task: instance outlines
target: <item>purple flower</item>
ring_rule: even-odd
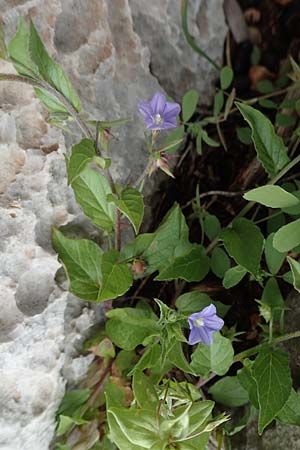
[[[176,117],[180,112],[181,109],[179,104],[171,102],[167,102],[164,94],[157,92],[150,101],[144,101],[140,102],[138,106],[139,110],[144,116],[145,122],[147,129],[154,130],[152,131],[173,128],[177,127]]]
[[[218,331],[223,327],[224,323],[222,319],[217,316],[215,305],[211,304],[200,312],[191,314],[188,320],[190,329],[191,331],[189,337],[189,344],[193,345],[197,343],[202,342],[207,345],[210,345],[213,341],[213,334]]]

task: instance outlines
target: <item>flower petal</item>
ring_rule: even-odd
[[[139,111],[146,117],[152,117],[152,109],[150,103],[151,102],[143,101],[139,103],[138,106]]]
[[[216,313],[216,307],[212,304],[210,304],[210,305],[204,308],[201,312],[201,316],[203,317],[207,317],[213,315],[217,314]]]
[[[211,330],[218,331],[224,326],[224,321],[216,315],[213,315],[213,316],[206,318],[205,319],[205,325],[203,325]]]
[[[177,103],[170,102],[166,102],[166,106],[164,110],[164,119],[167,121],[169,121],[169,119],[175,116],[175,117],[180,113],[181,109],[180,105]]]
[[[164,110],[166,106],[166,97],[164,94],[157,92],[152,98],[149,103],[150,103],[152,109],[152,113],[155,117],[156,114],[160,114],[163,117]]]
[[[196,344],[200,342],[202,342],[202,335],[200,333],[200,328],[193,327],[191,330],[189,337],[189,341],[188,341],[190,345],[192,345]]]
[[[160,125],[160,129],[165,129],[176,128],[177,126],[176,118],[174,118],[174,121],[168,120],[170,121],[165,121]]]

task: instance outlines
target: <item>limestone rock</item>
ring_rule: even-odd
[[[201,103],[208,103],[214,92],[213,81],[218,73],[211,64],[190,48],[184,37],[181,26],[181,2],[172,0],[154,0],[150,1],[144,0],[129,0],[133,15],[134,23],[134,29],[141,38],[143,44],[147,46],[150,52],[151,70],[168,93],[176,99],[181,100],[182,95],[189,89],[193,88],[199,91]],[[221,64],[222,60],[224,42],[227,30],[223,9],[223,0],[188,0],[188,18],[190,34],[194,37],[196,44],[212,58],[217,64]]]
[[[64,393],[66,382],[75,383],[83,377],[92,357],[82,358],[79,354],[82,343],[89,335],[91,327],[103,320],[102,307],[81,302],[54,284],[54,278],[59,265],[50,240],[51,227],[65,225],[83,230],[86,235],[92,235],[94,228],[83,215],[75,201],[72,191],[67,185],[63,153],[69,150],[71,143],[82,138],[78,130],[72,138],[55,129],[49,127],[46,121],[47,112],[35,97],[31,87],[0,81],[0,195],[0,306],[2,312],[0,322],[0,450],[48,450],[55,428],[55,413]],[[16,29],[19,17],[32,18],[49,51],[64,67],[80,97],[87,113],[94,118],[109,120],[129,116],[135,119],[127,125],[114,130],[112,143],[113,175],[119,181],[135,180],[146,164],[143,133],[145,125],[137,113],[137,101],[148,98],[161,88],[157,80],[149,71],[150,53],[146,45],[153,51],[153,64],[159,53],[153,50],[142,33],[143,44],[133,28],[132,10],[135,18],[135,27],[138,32],[136,19],[143,9],[150,14],[146,22],[151,23],[152,1],[130,2],[124,0],[0,0],[1,12],[7,37],[11,38]],[[171,66],[168,59],[161,59],[157,66],[164,76],[158,77],[166,89],[182,91],[189,87],[206,89],[213,73],[205,63],[202,70],[198,57],[190,54],[190,63],[184,55],[187,51],[179,36],[178,5],[172,12],[171,1],[166,1],[168,7],[161,27],[156,18],[152,24],[160,34],[165,26],[171,40],[170,56],[175,58]],[[216,48],[222,39],[224,28],[222,20],[216,30],[215,6],[221,7],[221,1],[211,0],[207,3],[195,2],[191,14],[198,13],[197,21],[204,20],[200,12],[200,3],[207,6],[208,21],[205,35],[211,48]],[[0,72],[13,72],[13,66],[0,60]],[[154,11],[164,2],[153,2]],[[167,47],[160,47],[163,56],[169,51]],[[183,55],[183,69],[179,69]],[[222,52],[221,46],[218,50],[219,58]],[[167,83],[168,78],[174,81]]]

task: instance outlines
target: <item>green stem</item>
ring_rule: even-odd
[[[296,338],[300,338],[300,330],[298,331],[289,333],[282,336],[280,336],[272,340],[271,342],[267,343],[263,343],[244,351],[238,354],[234,357],[234,362],[242,361],[244,359],[254,355],[259,352],[260,349],[266,346],[274,345]]]
[[[182,27],[184,35],[190,47],[202,57],[203,57],[218,70],[222,69],[221,68],[218,64],[209,57],[201,48],[197,46],[192,35],[189,32],[187,15],[188,7],[188,0],[182,0],[181,5],[181,13]]]

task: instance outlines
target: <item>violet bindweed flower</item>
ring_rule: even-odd
[[[215,305],[211,304],[200,312],[191,314],[188,320],[190,329],[191,331],[189,337],[189,344],[193,345],[197,343],[202,342],[207,345],[210,345],[213,341],[213,334],[218,331],[223,327],[224,323],[222,319],[217,316]]]
[[[171,102],[167,102],[166,97],[163,93],[156,92],[150,101],[144,101],[140,102],[138,106],[139,110],[143,115],[145,120],[146,128],[155,131],[165,129],[174,128],[177,126],[176,117],[180,112],[181,109],[178,103]]]

